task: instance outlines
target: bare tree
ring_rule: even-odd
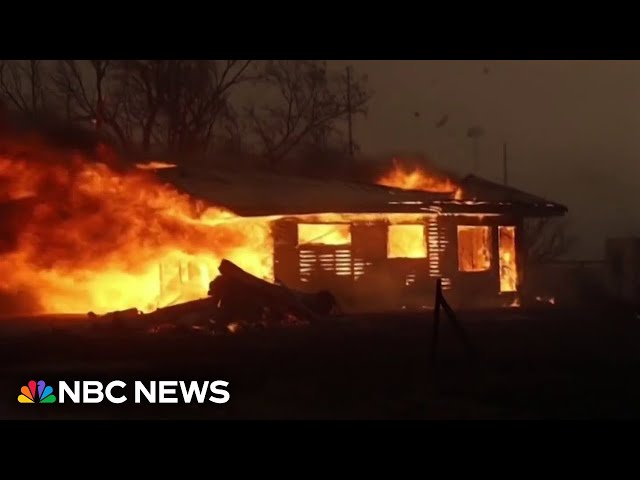
[[[118,82],[119,62],[111,60],[91,60],[87,61],[65,60],[58,62],[52,78],[59,99],[64,102],[68,121],[79,121],[92,122],[100,129],[105,128],[110,136],[119,142],[121,146],[127,146],[132,139],[121,122],[124,111],[124,104],[125,98],[122,94],[120,82]]]
[[[229,113],[228,93],[246,78],[251,61],[130,60],[124,61],[102,60],[78,61],[60,61],[54,78],[59,97],[70,100],[72,120],[93,121],[126,149],[148,153],[155,148],[174,153],[189,153],[206,150],[213,141],[218,120]]]
[[[551,262],[560,258],[568,253],[575,243],[575,238],[568,233],[568,222],[563,218],[544,217],[546,218],[533,218],[525,220],[524,227],[522,235],[524,247],[527,257],[527,262],[531,265],[538,265]]]
[[[270,100],[260,105],[251,105],[246,111],[252,132],[256,135],[263,153],[267,158],[271,166],[276,166],[279,162],[304,141],[311,139],[313,135],[325,140],[329,134],[335,131],[337,121],[343,120],[349,111],[353,115],[365,112],[371,94],[366,87],[366,78],[351,80],[349,100],[347,102],[346,85],[341,75],[330,75],[327,70],[326,62],[314,61],[271,61],[266,63],[263,73],[263,85],[269,90],[264,96]]]
[[[251,61],[171,61],[167,62],[162,88],[158,89],[162,92],[160,111],[160,117],[155,134],[155,139],[163,144],[169,152],[197,153],[205,151],[216,139],[217,127],[226,128],[233,124],[233,111],[229,102],[229,94],[233,88],[249,78],[247,74]],[[220,125],[226,121],[225,126]]]
[[[298,148],[322,157],[321,152],[336,152],[345,148],[341,125],[348,116],[365,113],[371,95],[366,86],[366,78],[350,75],[348,87],[344,75],[329,73],[325,62],[314,61],[187,60],[65,60],[46,63],[33,61],[0,61],[0,99],[11,109],[34,114],[54,106],[59,115],[64,112],[68,123],[93,123],[100,135],[125,150],[146,153],[162,151],[184,158],[196,156],[215,148],[238,152],[247,148],[247,140],[252,134],[259,151],[274,166]],[[251,79],[258,89],[264,88],[263,101],[246,109],[239,108],[234,93],[240,85]]]
[[[47,108],[48,78],[44,62],[40,60],[1,60],[0,65],[0,98],[13,109],[25,114],[32,116],[39,114]]]

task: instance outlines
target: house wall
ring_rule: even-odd
[[[388,225],[385,221],[351,223],[351,245],[338,246],[324,245],[298,245],[297,221],[289,219],[278,220],[273,226],[274,246],[274,276],[292,288],[304,291],[331,290],[346,310],[418,309],[433,306],[436,278],[442,277],[446,296],[453,305],[459,307],[509,305],[516,294],[500,294],[499,254],[498,247],[498,225],[512,225],[516,227],[516,250],[520,245],[518,232],[522,221],[518,218],[506,216],[443,215],[439,216],[425,216],[423,220],[425,239],[427,243],[427,258],[408,259],[404,258],[387,258],[387,237]],[[479,272],[459,272],[457,229],[459,225],[489,226],[491,233],[491,261],[489,270]],[[521,256],[517,251],[516,256],[519,275],[523,275]]]

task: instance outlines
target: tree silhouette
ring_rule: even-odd
[[[20,112],[30,116],[38,114],[48,108],[46,102],[48,91],[47,74],[43,60],[1,60],[0,65],[0,97],[4,99],[7,105]]]
[[[575,243],[575,238],[568,233],[568,224],[565,218],[531,218],[525,220],[524,227],[522,233],[523,243],[527,257],[527,263],[530,265],[538,265],[555,261],[568,253],[571,248]]]
[[[349,99],[344,75],[330,73],[324,61],[180,60],[69,60],[51,61],[25,60],[21,61],[0,61],[0,99],[8,109],[36,117],[51,110],[68,123],[88,126],[96,130],[103,139],[125,151],[147,155],[161,153],[172,155],[176,161],[202,157],[214,150],[243,151],[261,156],[274,166],[303,146],[314,151],[334,151],[341,148],[341,124],[349,112],[353,115],[365,113],[371,94],[366,87],[366,78],[351,75]],[[244,85],[260,95],[261,100],[248,106],[241,103]]]
[[[365,113],[371,93],[366,89],[366,77],[351,81],[350,103],[347,99],[346,90],[347,86],[343,76],[330,74],[327,70],[326,62],[314,61],[286,61],[267,61],[263,71],[262,81],[267,90],[261,103],[252,105],[246,109],[251,131],[257,138],[262,152],[271,166],[275,166],[304,141],[314,138],[327,143],[328,136],[336,132],[336,122],[343,120],[349,111],[352,115]]]

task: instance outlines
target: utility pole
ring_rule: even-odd
[[[507,148],[507,144],[505,141],[503,144],[503,183],[504,185],[508,185],[508,169]]]
[[[472,138],[473,144],[473,157],[474,161],[473,166],[473,170],[474,174],[478,175],[479,165],[479,148],[478,141],[479,141],[477,136],[476,136]]]
[[[484,131],[482,127],[478,126],[472,126],[467,131],[467,137],[471,139],[473,143],[473,172],[477,175],[479,171],[479,138],[484,135]]]
[[[351,67],[347,65],[346,69],[347,91],[346,90],[347,98],[347,104],[348,126],[348,142],[349,154],[352,158],[354,154],[353,149],[352,124],[352,118],[351,95]]]

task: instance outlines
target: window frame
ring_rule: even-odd
[[[296,224],[296,247],[311,247],[315,246],[332,247],[339,247],[343,248],[347,247],[351,248],[353,241],[351,227],[351,223],[309,223],[301,222]],[[312,226],[319,227],[323,226],[332,227],[346,227],[348,234],[348,242],[344,243],[325,243],[307,242],[301,243],[300,238],[300,228],[304,226]],[[316,239],[323,238],[321,237],[317,237]]]
[[[488,225],[478,225],[458,224],[456,230],[456,244],[457,250],[456,254],[457,258],[457,271],[460,273],[469,273],[473,274],[486,273],[491,271],[494,265],[493,244],[493,236],[492,227]],[[487,232],[486,250],[488,253],[488,262],[486,268],[470,270],[462,269],[461,254],[461,249],[460,234],[461,230],[470,230],[472,229],[481,229]]]
[[[390,260],[399,259],[418,260],[429,259],[429,253],[428,236],[426,230],[426,226],[421,223],[406,223],[402,224],[401,223],[397,224],[389,224],[387,227],[387,237],[386,254],[386,258]],[[424,248],[424,256],[417,257],[397,256],[390,256],[390,240],[391,236],[390,232],[393,227],[420,227],[422,232],[422,237]]]

